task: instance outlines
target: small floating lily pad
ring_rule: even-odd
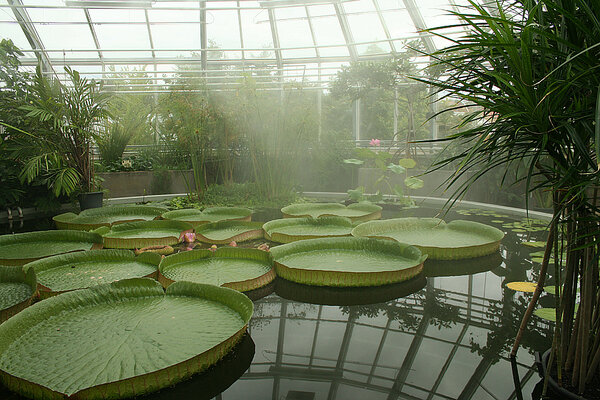
[[[533,282],[520,282],[516,281],[518,282],[511,282],[506,284],[506,287],[512,290],[517,291],[527,292],[531,293],[535,292],[535,290],[537,286],[537,284]]]
[[[110,226],[118,223],[149,220],[152,220],[159,216],[167,210],[166,208],[150,206],[134,205],[136,206],[115,206],[87,209],[78,214],[70,212],[55,216],[53,219],[58,229],[92,230],[103,226]]]
[[[36,293],[36,278],[34,270],[25,273],[21,267],[0,266],[0,324],[30,305]]]
[[[35,304],[0,325],[0,381],[11,390],[27,397],[39,399],[62,398],[95,399],[115,399],[139,396],[176,384],[209,367],[225,355],[244,335],[253,310],[253,303],[243,294],[231,289],[188,282],[177,282],[169,287],[165,293],[158,281],[136,278],[65,293]]]
[[[267,285],[276,277],[270,253],[255,249],[235,248],[221,248],[213,252],[209,250],[199,250],[183,252],[164,258],[161,262],[159,268],[159,280],[166,288],[172,283],[180,280],[228,287],[241,291],[249,291]]]
[[[330,238],[302,240],[272,248],[271,252],[274,259],[277,275],[285,279],[299,283],[320,286],[378,286],[405,281],[419,274],[423,268],[423,263],[426,258],[416,247],[392,241],[364,238],[344,237],[342,238]]]
[[[89,250],[94,247],[101,248],[102,244],[102,237],[95,233],[86,232],[71,230],[62,230],[58,231],[40,231],[14,234],[4,235],[0,236],[0,264],[9,265],[23,265],[29,262],[42,258],[55,255],[77,251]]]
[[[207,208],[202,211],[198,209],[185,209],[169,211],[162,214],[162,218],[169,220],[176,220],[190,223],[195,227],[203,224],[229,220],[251,221],[252,210],[240,207],[213,207],[211,208]]]
[[[41,298],[46,298],[64,292],[94,286],[119,280],[140,277],[157,278],[158,265],[161,260],[161,256],[153,253],[144,253],[138,256],[128,250],[105,249],[59,255],[47,258],[30,263],[25,266],[26,270],[33,269],[36,273]]]
[[[460,220],[456,220],[448,223],[436,218],[417,218],[411,217],[365,222],[352,230],[352,236],[391,239],[416,246],[431,259],[442,260],[452,260],[483,256],[496,252],[504,235],[502,231],[496,228],[476,222]]]
[[[212,244],[228,244],[233,241],[240,242],[264,237],[264,233],[262,227],[262,223],[258,222],[236,221],[223,221],[219,222],[200,225],[196,229],[196,239],[202,242]]]
[[[337,203],[306,203],[294,204],[281,208],[284,218],[297,217],[309,217],[316,218],[324,216],[337,216],[349,218],[352,222],[365,221],[381,218],[381,207],[371,203],[359,203],[354,203],[347,206]]]
[[[180,239],[184,233],[189,232],[193,230],[192,226],[187,223],[178,221],[156,220],[148,221],[131,222],[115,225],[110,228],[106,227],[99,228],[95,231],[103,236],[104,243],[104,247],[109,248],[117,248],[130,249],[161,245],[173,245],[179,243]]]
[[[263,229],[265,232],[265,237],[269,240],[280,243],[288,243],[299,240],[329,237],[337,237],[350,236],[353,228],[352,222],[348,218],[342,217],[328,217],[312,218],[288,218],[273,220],[268,222],[263,225]]]

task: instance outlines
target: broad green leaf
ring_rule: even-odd
[[[28,262],[45,257],[76,251],[89,250],[95,245],[100,245],[102,242],[102,238],[99,234],[70,230],[62,230],[60,231],[44,231],[13,234],[0,236],[0,263],[11,265],[22,265]]]
[[[258,222],[239,221],[231,220],[229,221],[223,221],[201,225],[196,228],[196,239],[202,242],[213,244],[227,244],[233,241],[240,242],[255,239],[262,238],[264,234],[262,227],[262,223]]]
[[[411,169],[415,167],[416,165],[416,161],[412,159],[407,158],[403,158],[398,161],[398,165],[399,165],[407,169]]]
[[[110,226],[117,223],[136,221],[152,220],[166,212],[167,208],[148,206],[114,206],[89,209],[82,211],[79,215],[72,213],[66,213],[55,216],[53,219],[58,229],[65,229],[88,230],[95,229],[102,226]]]
[[[310,217],[317,218],[321,216],[336,216],[347,217],[353,222],[381,218],[381,207],[367,202],[354,203],[347,206],[337,203],[307,203],[293,204],[282,208],[281,210],[284,217]]]
[[[364,162],[363,160],[355,159],[344,159],[343,162],[347,164],[362,165],[364,164]]]
[[[195,227],[206,223],[230,220],[251,221],[252,210],[240,207],[213,207],[211,208],[207,208],[202,211],[195,209],[183,209],[170,211],[162,214],[162,218],[169,220],[183,221],[191,224]]]
[[[252,314],[253,304],[248,298],[235,290],[187,282],[178,282],[170,286],[165,294],[159,283],[149,279],[130,279],[70,292],[42,301],[14,316],[0,326],[0,370],[13,377],[6,383],[11,390],[23,394],[34,393],[41,398],[67,397],[82,398],[121,398],[137,396],[170,386],[213,364],[239,340]]]
[[[198,250],[178,253],[163,259],[159,265],[160,275],[159,280],[164,286],[168,286],[174,281],[185,281],[212,284],[218,286],[224,286],[243,291],[253,290],[265,285],[274,280],[275,275],[271,253],[255,249],[224,247],[215,251],[205,250]]]
[[[430,259],[458,259],[482,256],[497,252],[504,233],[498,229],[484,224],[470,221],[456,220],[447,224],[442,220],[434,218],[398,218],[378,221],[370,221],[362,224],[353,229],[352,236],[362,237],[386,238],[413,245],[421,249],[424,254],[428,254]]]
[[[97,228],[96,232],[101,232],[104,239],[104,247],[109,248],[120,248],[127,249],[140,248],[158,245],[171,245],[179,243],[181,235],[185,232],[193,229],[192,225],[185,222],[166,220],[154,220],[146,221],[130,222],[114,225],[107,231],[108,227]]]
[[[426,257],[415,247],[393,241],[364,238],[345,237],[343,238],[327,238],[302,240],[272,248],[271,253],[274,259],[277,273],[282,278],[300,283],[321,286],[374,286],[407,280],[419,274],[422,270],[424,261]]]
[[[413,189],[418,189],[423,188],[424,184],[423,180],[420,179],[415,177],[407,177],[404,181],[405,184],[408,188]]]
[[[393,164],[389,164],[387,167],[387,169],[395,173],[396,174],[402,174],[406,172],[406,168],[399,165]]]
[[[45,287],[40,293],[45,296],[57,294],[61,292],[90,287],[123,279],[147,277],[156,278],[158,266],[161,259],[160,255],[152,253],[147,253],[136,257],[133,252],[127,250],[104,249],[73,253],[50,257],[29,263],[25,266],[25,270],[34,269],[39,283]]]
[[[309,218],[288,218],[273,220],[268,222],[263,225],[263,229],[270,240],[281,243],[288,243],[299,240],[327,237],[333,237],[350,236],[353,226],[349,218],[341,217],[327,217]]]

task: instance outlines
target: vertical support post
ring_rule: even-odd
[[[200,30],[201,52],[201,68],[205,77],[207,73],[207,62],[208,42],[207,38],[206,17],[206,0],[199,0],[199,5],[200,13],[199,17],[200,21]]]
[[[354,100],[352,104],[353,106],[353,131],[355,140],[357,143],[361,140],[360,127],[360,108],[361,102],[360,98]]]
[[[398,129],[398,118],[399,114],[398,105],[398,89],[394,87],[394,104],[393,125],[393,142],[397,141]]]

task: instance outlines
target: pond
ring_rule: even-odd
[[[315,289],[279,280],[260,292],[253,293],[255,299],[255,311],[246,336],[237,349],[209,371],[189,381],[147,397],[151,399],[285,399],[289,400],[418,399],[517,399],[508,354],[531,295],[504,288],[505,283],[513,281],[535,281],[540,268],[534,253],[540,250],[524,246],[520,242],[542,240],[546,232],[543,220],[525,224],[522,218],[508,212],[477,209],[458,209],[443,217],[446,221],[468,219],[493,225],[506,232],[499,255],[466,261],[426,263],[426,277],[419,277],[405,283],[370,289]],[[540,380],[534,364],[534,352],[548,349],[553,326],[534,316],[523,338],[517,358],[519,378],[524,399],[536,398]],[[420,208],[405,211],[385,210],[383,218],[406,216],[435,216],[435,209]],[[259,220],[278,218],[273,213],[263,212],[258,215]],[[18,399],[0,388],[0,399]],[[541,299],[543,306],[552,306],[553,298],[546,296]]]

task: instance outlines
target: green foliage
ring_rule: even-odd
[[[253,208],[280,208],[288,204],[294,203],[299,201],[298,195],[294,192],[283,194],[278,197],[269,199],[263,197],[261,193],[257,190],[257,185],[254,183],[234,184],[227,185],[210,185],[205,192],[202,201],[189,197],[177,197],[167,201],[163,204],[173,209],[194,208],[204,208],[212,206],[237,206]]]
[[[394,156],[386,150],[374,150],[371,148],[356,148],[355,152],[359,159],[346,159],[343,163],[355,165],[364,165],[371,168],[375,168],[379,171],[379,176],[374,183],[375,187],[383,183],[388,188],[389,192],[395,194],[401,203],[410,206],[414,205],[414,201],[406,193],[406,189],[418,189],[423,187],[424,183],[421,179],[413,176],[407,176],[408,172],[407,170],[415,167],[416,163],[413,159],[403,158],[399,159],[397,163],[389,162]],[[368,201],[377,202],[382,200],[383,196],[379,190],[375,195],[365,196],[365,188],[361,186],[355,189],[348,190],[349,199],[353,201]],[[396,184],[392,185],[392,178],[399,175],[405,175],[404,186]]]
[[[31,183],[39,178],[56,196],[69,195],[79,191],[91,191],[95,185],[90,156],[90,146],[108,113],[106,107],[108,95],[100,93],[96,83],[81,77],[78,72],[65,67],[71,83],[66,85],[46,77],[38,67],[30,89],[32,94],[30,102],[22,106],[31,127],[31,132],[19,130],[11,141],[10,150],[14,158],[23,162],[23,170],[19,176],[23,182]]]
[[[599,329],[595,317],[600,309],[598,301],[598,257],[597,246],[600,236],[597,201],[599,134],[596,122],[600,117],[599,101],[600,76],[597,72],[600,65],[600,2],[588,0],[552,1],[548,0],[499,1],[496,15],[474,1],[470,1],[469,12],[453,12],[467,33],[459,39],[451,39],[453,45],[432,55],[438,66],[447,68],[443,78],[417,79],[437,87],[442,98],[459,98],[463,103],[457,107],[466,112],[463,122],[472,126],[446,138],[463,146],[455,154],[439,162],[437,166],[457,165],[456,173],[448,180],[449,185],[466,176],[468,180],[456,189],[455,198],[462,196],[474,182],[487,173],[502,168],[514,167],[525,182],[525,192],[529,194],[539,188],[550,189],[553,198],[554,214],[547,250],[556,254],[565,249],[569,256],[563,269],[558,261],[554,266],[556,282],[564,282],[556,326],[556,340],[553,347],[559,361],[557,374],[568,373],[568,379],[581,395],[588,384],[598,378],[599,370],[597,360],[600,356]],[[581,286],[579,314],[575,320],[576,287]],[[542,283],[549,265],[543,263],[540,274]],[[444,26],[431,31],[443,37]],[[516,353],[517,342],[512,354]]]
[[[107,165],[119,162],[131,137],[126,131],[122,125],[116,122],[114,122],[105,134],[99,137],[97,144],[103,163]]]

